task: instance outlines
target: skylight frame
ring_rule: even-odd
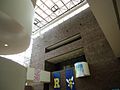
[[[44,18],[42,16],[40,16],[41,15],[35,12],[36,14],[38,14],[38,16],[40,16],[44,21],[46,21],[46,24],[43,25],[43,26],[40,27],[38,26],[38,29],[37,30],[35,30],[32,32],[33,34],[35,33],[38,31],[42,28],[46,26],[53,21],[60,17],[61,15],[65,14],[67,12],[73,8],[77,6],[83,2],[87,0],[79,0],[79,3],[75,4],[73,7],[70,8],[69,7],[68,8],[66,4],[70,3],[70,2],[74,4],[75,0],[69,0],[69,2],[66,3],[63,2],[63,0],[58,0],[56,2],[54,2],[55,0],[49,0],[54,3],[54,5],[56,5],[56,2],[60,1],[61,2],[63,3],[63,6],[61,7],[58,6],[61,9],[58,9],[58,10],[61,10],[63,7],[67,9],[64,11],[60,15],[57,15],[55,12],[53,12],[49,15],[49,14],[46,14],[48,17],[45,17],[48,18],[49,17],[50,18],[52,19],[48,21]],[[42,0],[38,0],[41,1],[42,3],[45,4],[46,7],[48,8],[47,10],[51,10],[52,11],[51,8],[48,5],[45,4],[45,2],[42,1]],[[54,18],[52,17],[52,14],[54,14]],[[38,8],[41,8],[36,4],[36,6],[38,6]],[[77,0],[78,1],[78,0]],[[45,11],[44,11],[45,12]]]

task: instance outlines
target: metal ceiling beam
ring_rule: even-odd
[[[67,9],[69,9],[62,0],[60,0]]]
[[[50,16],[51,15],[49,15],[42,9],[36,4],[39,9],[43,11],[46,15],[52,19]]]
[[[72,9],[81,3],[87,0],[81,0],[77,4],[72,7],[70,9],[68,7],[67,10],[61,14],[57,16],[55,13],[52,13],[52,14],[55,14],[57,17],[54,18],[54,19],[51,20],[50,22],[46,21],[44,18],[40,16],[38,13],[35,13],[42,18],[43,20],[45,20],[47,23],[42,26],[42,27],[40,27],[41,30],[50,25],[48,23],[50,23],[50,24],[54,22],[57,21],[57,18],[63,17],[63,14],[65,14],[67,12]],[[53,11],[50,9],[51,8],[46,5],[42,0],[40,0],[50,10]],[[83,5],[87,2],[83,3]],[[67,5],[70,1],[68,3],[66,3]],[[66,5],[63,5],[67,7]],[[50,0],[53,1],[53,0]],[[62,0],[59,0],[62,1]],[[63,2],[65,4],[65,3]],[[55,4],[55,3],[54,3]],[[63,7],[63,6],[62,6]],[[72,10],[73,11],[73,10]],[[59,20],[59,19],[58,19]],[[38,30],[37,31],[38,31]]]
[[[70,0],[73,4],[74,5],[75,5],[73,1],[74,0]]]
[[[50,8],[41,0],[40,0],[48,9],[52,11],[51,8]],[[54,14],[57,16],[55,13]]]
[[[47,22],[49,22],[45,19],[40,15],[36,12],[34,12],[44,20]]]

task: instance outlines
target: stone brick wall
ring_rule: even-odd
[[[61,54],[75,49],[77,48],[84,47],[84,52],[88,63],[89,63],[91,74],[91,76],[86,78],[82,78],[76,79],[76,90],[111,90],[111,88],[120,87],[120,60],[117,59],[114,55],[107,41],[94,16],[89,8],[87,9],[68,20],[57,26],[49,31],[45,33],[43,38],[38,37],[38,38],[34,40],[32,54],[31,63],[31,67],[42,69],[44,69],[44,61],[50,58]],[[81,39],[70,44],[66,45],[54,50],[47,53],[45,53],[45,49],[46,47],[51,45],[66,38],[74,35],[78,33],[80,33],[82,38],[83,39]],[[34,83],[34,86],[35,90],[43,90],[43,84],[39,83]],[[64,86],[62,86],[61,90],[65,90],[65,83],[63,80],[62,82]],[[64,78],[64,71],[62,71],[61,74],[63,76],[62,81]],[[53,90],[52,84],[50,84],[50,90]]]

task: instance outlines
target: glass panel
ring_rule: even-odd
[[[77,4],[82,0],[73,0],[73,3],[76,5]]]
[[[52,14],[52,11],[48,9],[45,11],[48,15]]]
[[[53,13],[50,15],[52,19],[56,18],[57,16]]]
[[[41,21],[43,20],[41,17],[36,14],[34,14],[34,17]]]
[[[50,1],[52,0],[46,0],[45,4],[51,9],[54,5],[55,4]]]
[[[57,2],[60,0],[51,0],[56,3]]]
[[[46,2],[48,0],[42,0],[40,1]]]
[[[44,19],[49,15],[47,15],[44,13],[40,13],[40,14]]]
[[[38,8],[34,11],[41,15],[43,12],[43,11]]]
[[[69,2],[71,0],[62,0],[65,4]]]
[[[45,11],[46,10],[48,9],[43,3],[40,7],[41,9]]]
[[[36,4],[39,6],[41,6],[43,3],[39,0],[37,0]]]
[[[55,15],[59,15],[58,16],[62,14],[63,13],[59,10],[58,9],[55,13],[57,14]]]
[[[71,8],[74,6],[73,2],[70,1],[66,6],[70,9]]]
[[[52,19],[50,17],[47,17],[46,19],[49,23]]]
[[[57,4],[59,8],[63,6],[64,4],[60,1],[56,2],[56,4]]]
[[[67,9],[65,6],[64,6],[62,7],[61,8],[62,13],[63,13],[68,10]]]
[[[48,23],[44,20],[41,21],[42,25],[44,25]]]

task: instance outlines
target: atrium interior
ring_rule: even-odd
[[[120,90],[120,43],[120,0],[2,0],[0,3],[0,73],[0,90]]]

